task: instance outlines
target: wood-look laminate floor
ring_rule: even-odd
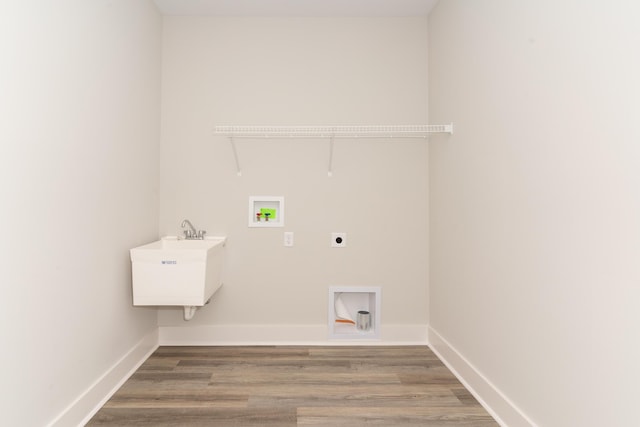
[[[404,426],[498,426],[495,421],[426,346],[288,347],[161,347],[153,354],[91,419],[87,426],[279,426],[383,426],[387,427]]]

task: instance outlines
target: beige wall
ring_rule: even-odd
[[[186,325],[179,310],[160,310],[160,326],[196,326],[308,325],[324,327],[327,322],[327,292],[329,285],[376,286],[383,287],[382,322],[386,324],[427,326],[427,177],[427,144],[423,141],[339,140],[334,147],[334,177],[327,178],[329,147],[327,140],[238,141],[238,152],[244,176],[238,178],[228,139],[213,135],[214,125],[410,124],[427,122],[427,35],[426,18],[361,19],[263,18],[212,18],[168,17],[164,18],[160,234],[176,234],[184,217],[210,233],[229,236],[226,283],[210,304]],[[247,207],[249,195],[285,196],[286,224],[285,228],[257,229],[247,227]],[[348,232],[348,248],[329,249],[329,234],[335,231]],[[295,247],[283,248],[283,231],[295,232]]]
[[[131,304],[129,248],[150,240],[157,236],[158,220],[157,192],[160,103],[160,17],[151,2],[126,0],[66,1],[56,2],[29,0],[4,3],[0,17],[0,184],[2,237],[0,245],[0,323],[3,373],[0,391],[3,425],[46,426],[157,326],[155,310],[134,309]]]
[[[450,140],[430,144],[431,263],[430,278],[430,325],[533,421],[542,426],[638,425],[635,387],[640,376],[638,336],[640,289],[640,152],[638,55],[640,6],[632,2],[515,2],[504,0],[471,1],[451,0],[438,3],[429,20],[429,98],[430,121],[455,121],[455,133]]]

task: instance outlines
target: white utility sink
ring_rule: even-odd
[[[202,240],[194,240],[180,239],[174,236],[167,236],[158,241],[131,249],[133,289],[133,304],[137,306],[185,306],[185,317],[187,321],[187,306],[195,313],[195,308],[205,305],[212,296],[220,287],[226,237],[208,237]]]

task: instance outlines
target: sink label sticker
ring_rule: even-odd
[[[166,265],[173,265],[177,264],[177,261],[175,260],[163,260],[162,259],[161,264]]]

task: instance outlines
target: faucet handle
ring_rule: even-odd
[[[191,237],[191,230],[187,230],[189,229],[185,230],[184,229],[184,234],[186,239],[190,239]]]
[[[206,232],[206,230],[199,230],[198,233],[198,238],[200,239],[204,239]]]

